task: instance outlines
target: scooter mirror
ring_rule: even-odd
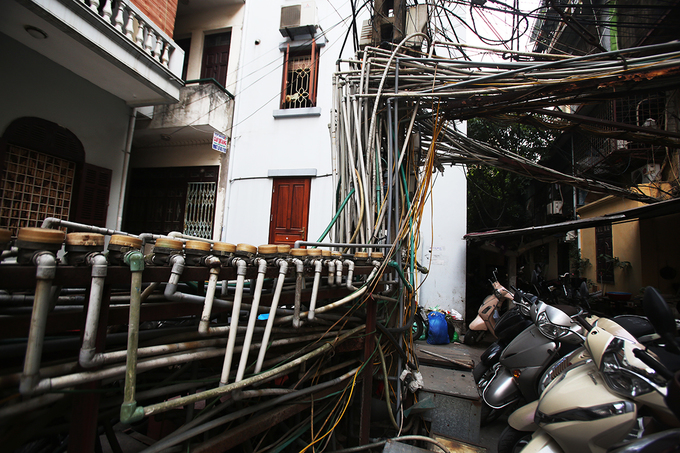
[[[656,288],[648,286],[645,290],[643,301],[644,312],[654,327],[656,331],[666,343],[666,349],[676,354],[680,354],[680,348],[675,339],[676,328],[675,319],[671,311],[666,302]]]

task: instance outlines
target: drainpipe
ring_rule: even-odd
[[[116,228],[120,229],[122,225],[123,209],[127,182],[127,178],[129,167],[129,163],[133,138],[136,121],[137,108],[132,108],[128,127],[128,131],[124,153],[123,172],[121,176],[121,184],[118,203],[119,201],[116,223]]]
[[[288,267],[288,262],[284,259],[279,258],[277,261],[279,268],[279,275],[274,295],[271,304],[270,310],[260,348],[255,368],[255,375],[261,371],[270,336],[273,326],[277,308]]]
[[[237,268],[237,279],[236,290],[233,303],[229,334],[225,355],[223,368],[220,381],[220,386],[226,386],[228,382],[236,339],[242,297],[243,293],[246,270],[247,270],[247,264],[245,260],[241,258],[237,258],[231,264]]]
[[[314,317],[314,312],[316,307],[316,303],[320,281],[320,278],[323,264],[323,260],[319,259],[313,260],[315,274],[314,279],[308,314],[308,319],[313,321]]]
[[[141,302],[142,273],[144,269],[144,256],[141,251],[131,251],[125,255],[124,260],[129,267],[132,275],[131,280],[131,290],[129,316],[126,370],[124,393],[124,400],[121,406],[120,415],[120,421],[124,424],[143,415],[143,407],[138,407],[135,399],[139,330]],[[180,257],[183,265],[183,259],[180,255],[176,255],[172,258]],[[174,271],[171,280],[175,276]],[[173,271],[176,269],[173,264]]]
[[[300,310],[302,289],[303,277],[304,265],[303,261],[298,258],[294,258],[290,261],[296,266],[296,283],[295,290],[294,309],[293,320],[292,324],[294,328],[298,328],[301,326],[300,315]]]
[[[256,320],[257,321],[259,304],[261,296],[265,273],[267,268],[267,261],[263,258],[256,258],[254,262],[258,267],[258,273],[255,290],[252,303],[245,337],[240,358],[239,366],[237,372],[235,382],[238,382],[242,380],[246,369],[249,352]]]
[[[210,329],[209,326],[216,288],[217,281],[221,268],[221,262],[218,257],[210,256],[205,259],[205,265],[210,268],[210,273],[203,311],[201,317],[198,330],[199,334],[205,335],[209,333]]]
[[[27,345],[23,372],[21,376],[19,390],[22,395],[30,395],[40,380],[39,371],[47,319],[50,303],[52,282],[56,274],[56,257],[51,252],[43,251],[33,256],[33,261],[36,266],[36,287]]]
[[[107,259],[105,255],[99,253],[88,257],[88,263],[92,268],[91,273],[92,279],[82,346],[81,347],[78,360],[80,365],[84,368],[91,368],[103,363],[103,353],[96,354],[95,351],[98,324],[99,320],[104,282],[107,275]]]

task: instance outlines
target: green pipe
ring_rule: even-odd
[[[351,196],[354,194],[355,190],[353,187],[352,189],[348,194],[342,203],[332,220],[320,237],[316,242],[320,242],[326,237],[330,230],[333,226],[344,209]],[[316,247],[311,247],[314,248]]]
[[[132,276],[131,281],[131,290],[129,316],[127,352],[126,371],[124,393],[124,400],[120,412],[120,421],[125,424],[133,421],[143,416],[143,407],[138,407],[135,398],[136,377],[141,301],[142,273],[144,269],[144,255],[139,251],[134,251],[125,255],[125,263],[129,265]]]
[[[388,265],[396,269],[399,276],[401,280],[404,284],[408,288],[410,292],[413,292],[413,287],[409,281],[406,278],[404,274],[402,269],[397,262],[393,261],[388,261]]]
[[[412,233],[410,236],[410,264],[409,262],[410,278],[411,282],[415,281],[415,250],[414,237]],[[410,197],[408,187],[405,176],[403,165],[399,168],[401,176],[407,203],[407,208],[406,212],[410,212],[411,206]],[[409,231],[411,231],[413,227],[413,221],[412,216],[409,216]]]

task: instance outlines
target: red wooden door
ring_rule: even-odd
[[[274,178],[273,183],[273,190],[270,221],[269,244],[288,244],[293,245],[296,240],[307,240],[307,228],[309,212],[309,205],[311,178]]]

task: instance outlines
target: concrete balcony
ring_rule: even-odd
[[[87,3],[82,0],[5,0],[0,18],[0,30],[4,33],[121,99],[131,106],[142,106],[176,102],[179,98],[184,52],[164,33],[136,7],[127,0],[91,0]]]
[[[230,130],[232,122],[234,105],[233,96],[223,87],[212,79],[197,81],[187,81],[187,85],[180,90],[180,100],[176,104],[156,106],[152,109],[140,109],[134,137],[134,147],[139,148],[173,145],[195,145],[212,142],[212,132],[226,133]],[[146,115],[149,119],[143,119],[142,115]]]

